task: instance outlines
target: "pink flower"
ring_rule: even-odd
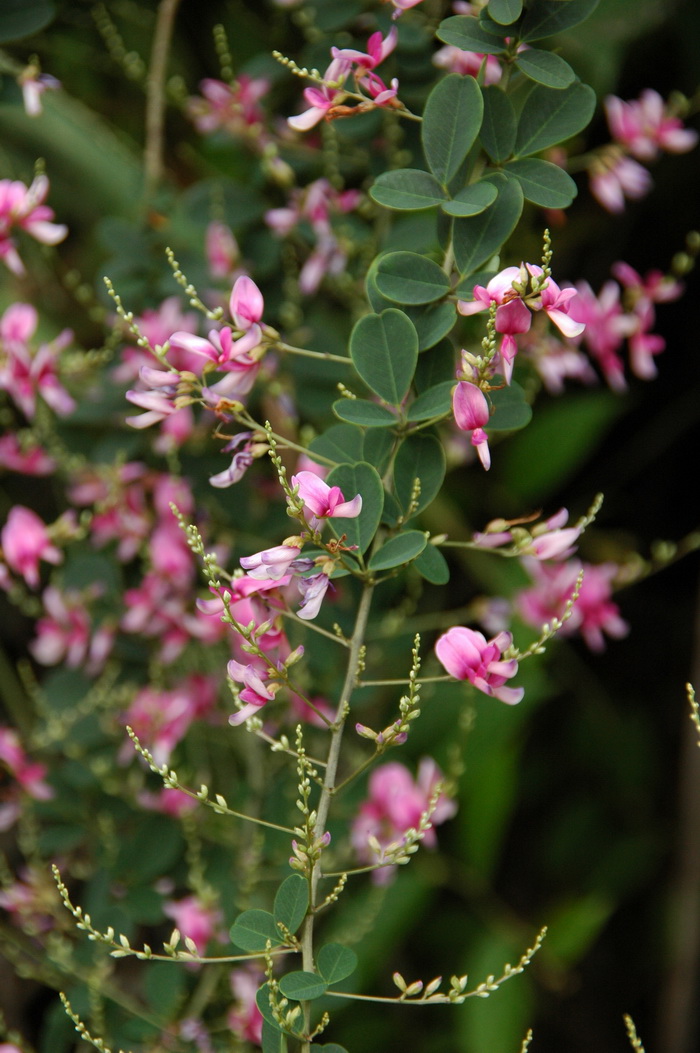
[[[36,636],[29,647],[34,659],[44,665],[55,665],[64,661],[69,668],[83,667],[89,675],[94,675],[102,669],[113,645],[114,631],[109,625],[103,625],[93,633],[87,603],[94,598],[99,590],[95,589],[90,593],[67,590],[63,592],[54,586],[48,586],[41,597],[45,613],[35,622]]]
[[[24,275],[25,269],[10,235],[11,230],[15,227],[24,230],[38,241],[50,245],[55,245],[66,237],[68,229],[65,225],[52,223],[54,211],[44,204],[49,190],[49,181],[45,175],[37,175],[29,188],[23,182],[6,179],[0,180],[0,257],[12,272],[19,276]]]
[[[366,53],[351,49],[339,49],[333,46],[331,53],[334,59],[348,60],[360,67],[361,70],[373,70],[394,50],[398,41],[398,30],[394,25],[384,39],[380,31],[373,33],[368,40]]]
[[[229,278],[232,274],[240,257],[240,250],[236,239],[230,228],[226,224],[213,220],[207,227],[205,238],[205,251],[211,276],[220,279]]]
[[[416,6],[423,1],[421,0],[390,0],[395,9],[394,13],[392,17],[394,20],[400,17],[403,12]]]
[[[240,564],[251,579],[278,581],[296,569],[301,551],[300,538],[293,537],[281,544],[240,559]],[[313,565],[311,561],[304,560],[302,569],[309,569]]]
[[[48,74],[41,74],[34,62],[24,69],[17,79],[22,91],[25,113],[30,117],[38,117],[42,112],[42,104],[41,97],[46,90],[58,90],[62,85],[56,78]]]
[[[486,548],[497,548],[504,544],[515,544],[522,555],[531,555],[540,560],[567,558],[573,551],[572,547],[582,532],[580,527],[565,527],[569,513],[563,508],[556,514],[537,524],[529,531],[519,524],[523,521],[511,522],[497,520],[488,524],[484,531],[473,534],[472,539],[474,543]]]
[[[479,690],[508,704],[516,704],[522,699],[525,689],[505,687],[505,682],[517,674],[518,664],[516,659],[503,660],[502,655],[512,644],[512,635],[507,632],[500,632],[488,643],[482,633],[459,626],[450,629],[438,639],[435,649],[438,658],[448,673],[459,680],[468,680]]]
[[[44,781],[48,769],[42,764],[29,761],[17,733],[9,727],[0,727],[0,760],[26,794],[37,800],[48,800],[54,796],[54,790]]]
[[[261,321],[264,308],[264,301],[261,293],[255,282],[246,275],[241,275],[234,283],[230,298],[230,314],[237,328],[244,331],[248,330],[255,324]]]
[[[437,786],[442,780],[442,775],[432,758],[424,758],[420,763],[418,777],[415,781],[406,767],[396,761],[379,766],[371,775],[368,782],[369,798],[361,804],[351,830],[351,840],[359,860],[363,863],[382,862],[388,854],[401,849],[407,831],[418,829],[422,816],[430,809],[430,802]],[[430,818],[430,826],[425,834],[424,844],[432,849],[436,844],[434,827],[452,817],[457,809],[456,803],[442,793]],[[393,875],[395,867],[386,866],[374,871],[373,878],[376,883],[386,883]]]
[[[238,726],[257,713],[257,710],[265,706],[267,702],[273,700],[280,685],[274,683],[268,686],[266,682],[269,676],[269,670],[261,670],[251,663],[244,665],[232,659],[227,666],[228,674],[231,680],[244,684],[244,688],[239,693],[239,697],[246,705],[229,716],[229,723],[234,726]]]
[[[11,508],[7,521],[0,534],[0,540],[5,560],[10,568],[23,576],[28,585],[35,589],[39,584],[39,561],[45,561],[57,565],[63,561],[63,553],[52,543],[48,530],[43,522],[31,509],[18,505]]]
[[[312,620],[317,615],[330,583],[329,575],[323,573],[319,573],[306,577],[297,577],[297,583],[303,597],[297,612],[299,618],[306,620]]]
[[[319,519],[336,517],[343,518],[355,518],[360,514],[362,507],[362,498],[359,494],[350,500],[346,500],[340,488],[336,486],[331,487],[314,473],[307,471],[302,471],[291,477],[291,483],[293,487],[298,487],[298,496],[303,502],[307,510],[312,514],[314,527]]]
[[[39,446],[35,445],[33,441],[20,443],[19,437],[15,433],[11,432],[0,437],[0,463],[7,471],[13,471],[26,476],[44,476],[53,474],[56,469],[56,461]]]
[[[626,635],[629,627],[620,615],[618,606],[611,600],[612,582],[618,570],[616,564],[608,563],[595,566],[576,560],[555,564],[543,564],[531,559],[525,559],[523,563],[534,584],[516,595],[515,604],[520,615],[527,624],[537,629],[557,618],[561,618],[574,591],[579,574],[583,570],[584,575],[579,597],[572,609],[571,615],[559,631],[564,636],[580,633],[592,651],[604,650],[604,633],[613,638],[620,638]]]
[[[172,919],[183,937],[190,939],[195,944],[197,953],[201,956],[205,954],[207,945],[212,939],[220,937],[220,928],[222,921],[222,916],[219,910],[211,906],[205,905],[196,895],[189,895],[178,901],[167,901],[164,905],[163,909],[166,916]]]
[[[217,488],[226,488],[240,481],[253,462],[252,441],[252,432],[240,432],[222,448],[222,453],[236,451],[228,468],[209,478],[209,484]]]
[[[591,164],[589,171],[590,190],[599,203],[610,212],[617,214],[623,212],[625,207],[625,198],[636,200],[643,198],[652,187],[652,179],[647,170],[639,163],[611,148],[606,154],[599,155]]]
[[[471,443],[476,449],[480,460],[485,470],[489,470],[491,461],[487,435],[484,429],[490,418],[490,411],[488,403],[482,391],[475,385],[466,381],[460,381],[457,385],[453,394],[453,410],[457,426],[463,431],[471,433]]]
[[[498,84],[502,76],[502,68],[496,55],[491,54],[487,55],[463,50],[455,46],[447,45],[438,50],[433,57],[433,64],[450,72],[477,77],[485,61],[484,74],[484,85]]]
[[[578,295],[572,302],[570,310],[571,316],[586,324],[582,342],[601,369],[610,387],[617,391],[623,391],[626,387],[623,364],[618,352],[627,336],[631,334],[637,326],[636,320],[625,313],[620,302],[620,289],[616,282],[610,281],[605,283],[597,297],[588,283],[581,281],[575,285]]]
[[[304,97],[309,104],[309,108],[299,115],[287,119],[288,125],[296,131],[307,131],[320,122],[345,94],[342,90],[342,86],[352,68],[352,61],[345,58],[335,57],[325,72],[322,85],[309,87],[304,90]]]
[[[238,968],[231,972],[230,977],[231,990],[238,1004],[228,1013],[228,1023],[231,1030],[237,1037],[258,1046],[262,1046],[262,1036],[263,1018],[257,1005],[256,998],[257,991],[265,980],[264,972],[252,965],[251,966]]]
[[[59,415],[68,415],[75,407],[75,402],[60,383],[57,374],[57,363],[59,355],[72,340],[73,335],[70,330],[64,330],[51,343],[41,345],[35,352],[28,345],[37,327],[38,317],[34,306],[18,303],[10,305],[0,320],[0,382],[0,389],[6,389],[27,418],[33,419],[36,409],[36,396],[40,395],[49,406]]]
[[[176,688],[168,690],[157,690],[148,686],[139,691],[123,715],[123,723],[132,727],[136,734],[151,751],[157,764],[167,763],[174,749],[184,737],[193,721],[206,715],[214,706],[216,699],[216,686],[212,679],[199,675],[190,675]],[[128,748],[123,755],[128,759],[131,755]]]
[[[221,129],[234,136],[251,136],[257,127],[257,138],[261,138],[260,127],[265,124],[266,114],[259,105],[260,100],[269,94],[270,82],[263,78],[252,78],[244,74],[238,77],[233,84],[210,78],[202,80],[199,85],[202,96],[190,98],[187,104],[187,111],[200,134],[209,134]]]
[[[606,97],[604,104],[611,135],[633,155],[641,161],[653,161],[661,150],[674,153],[688,152],[697,144],[698,136],[695,131],[684,128],[682,121],[666,107],[661,96],[653,89],[645,89],[637,100],[626,102],[612,95]]]

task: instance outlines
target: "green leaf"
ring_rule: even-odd
[[[280,991],[285,997],[299,1001],[311,1001],[323,996],[327,989],[328,984],[316,973],[299,970],[287,974],[280,979],[279,984]]]
[[[381,294],[394,301],[404,304],[422,304],[432,302],[445,296],[449,291],[449,281],[437,263],[419,254],[406,251],[397,251],[383,256],[378,263],[376,275],[376,286]]]
[[[373,555],[369,562],[369,568],[375,571],[380,571],[403,565],[411,561],[422,552],[427,543],[425,534],[416,530],[408,530],[389,540]]]
[[[54,0],[3,0],[0,9],[0,43],[5,43],[22,39],[40,31],[54,19],[56,12]]]
[[[452,330],[456,320],[456,308],[453,302],[446,301],[426,306],[406,307],[404,312],[410,319],[415,327],[418,337],[418,343],[419,351],[424,351],[431,348]]]
[[[346,533],[349,545],[358,545],[359,553],[364,553],[372,540],[380,523],[383,509],[384,491],[381,480],[375,468],[367,462],[360,462],[353,465],[345,464],[333,469],[327,478],[329,486],[339,486],[345,498],[350,501],[359,492],[363,499],[362,511],[358,517],[352,519],[334,518],[330,520],[331,526],[338,536]]]
[[[534,158],[528,158],[510,162],[503,171],[517,179],[521,186],[526,199],[545,208],[567,208],[578,193],[574,180],[559,166],[545,160]]]
[[[414,422],[427,420],[449,412],[452,404],[452,390],[455,385],[455,380],[451,379],[440,383],[418,395],[407,411],[407,420]]]
[[[269,983],[265,982],[256,993],[256,1003],[265,1023],[269,1029],[270,1040],[272,1040],[273,1031],[280,1036],[285,1034],[299,1036],[292,1030],[282,1030],[274,1017],[270,1003]],[[285,1053],[287,1048],[286,1045],[278,1047],[270,1046],[271,1050],[281,1049]]]
[[[395,308],[390,308],[379,314],[366,315],[358,320],[352,331],[349,344],[350,354],[357,371],[369,388],[384,401],[397,407],[401,404],[411,385],[418,357],[418,337],[414,325],[403,312]]]
[[[399,449],[396,456],[394,466],[394,486],[397,497],[405,512],[409,508],[415,478],[419,479],[421,487],[415,514],[428,506],[439,492],[444,479],[446,468],[446,459],[442,445],[435,436],[423,434],[409,436]]]
[[[454,220],[453,243],[456,263],[462,277],[470,274],[501,250],[505,242],[513,231],[521,215],[523,206],[523,193],[519,183],[514,179],[502,181],[506,178],[499,174],[491,177],[499,188],[498,198],[494,204],[478,216]]]
[[[416,169],[401,169],[380,174],[370,190],[370,196],[379,204],[395,210],[420,210],[437,206],[446,198],[445,191],[435,177],[429,173]]]
[[[317,1053],[348,1053],[347,1049],[336,1043],[327,1043],[323,1045],[318,1045],[314,1043],[311,1047],[311,1051],[317,1051]]]
[[[498,191],[492,182],[482,181],[470,185],[459,191],[452,200],[443,202],[442,207],[443,211],[450,215],[459,217],[476,215],[482,212],[495,201]]]
[[[520,36],[524,42],[541,39],[561,32],[574,26],[587,19],[597,6],[600,0],[537,0],[530,7],[526,14],[521,27]]]
[[[484,103],[484,114],[480,135],[482,145],[493,161],[500,162],[511,156],[514,147],[517,129],[517,117],[511,100],[501,88],[495,85],[482,88]]]
[[[552,52],[532,48],[520,53],[515,60],[515,64],[521,72],[534,81],[559,90],[566,88],[575,81],[576,75],[567,62],[558,55]]]
[[[397,418],[388,409],[367,400],[342,398],[333,403],[333,411],[340,419],[362,427],[388,427],[396,424]]]
[[[484,30],[475,16],[450,16],[441,22],[436,33],[437,37],[446,44],[453,45],[463,50],[472,51],[485,54],[498,54],[503,52],[507,46],[504,40]]]
[[[317,957],[317,967],[323,978],[329,985],[341,981],[349,976],[355,970],[358,960],[356,953],[350,948],[337,943],[330,943],[323,946],[320,950]]]
[[[292,874],[285,879],[279,888],[275,897],[273,909],[275,923],[281,922],[291,933],[295,933],[304,919],[309,905],[309,899],[308,882],[299,874]]]
[[[417,393],[421,394],[431,388],[443,382],[450,381],[453,385],[455,381],[455,351],[451,343],[446,340],[442,340],[434,347],[419,356],[419,360],[414,380]]]
[[[312,456],[315,453],[339,463],[352,463],[363,459],[363,432],[357,427],[346,424],[338,424],[331,426],[322,434],[313,439],[309,446],[309,452]]]
[[[450,575],[449,567],[443,555],[435,545],[427,544],[424,550],[417,558],[413,564],[423,577],[430,582],[437,585],[444,585],[449,581]]]
[[[593,89],[577,81],[568,88],[557,91],[539,84],[529,95],[519,121],[514,154],[520,157],[535,153],[562,142],[579,132],[589,123],[594,111],[596,99]]]
[[[272,1023],[268,1020],[264,1018],[262,1026],[261,1043],[262,1053],[287,1053],[287,1043],[284,1035],[279,1029],[277,1025]]]
[[[454,176],[478,136],[483,112],[483,100],[477,81],[471,76],[452,73],[440,80],[430,94],[425,106],[421,128],[422,147],[429,167],[440,183],[445,184]]]
[[[494,409],[488,425],[489,432],[517,430],[526,426],[532,418],[532,410],[525,397],[525,392],[519,384],[512,382],[509,386],[491,391],[489,396]]]
[[[375,466],[381,476],[385,473],[395,442],[395,437],[393,433],[386,429],[375,428],[366,430],[363,445],[363,454],[361,459]]]
[[[510,25],[516,21],[520,17],[522,10],[522,0],[489,0],[488,7],[488,13],[493,20],[502,25]]]
[[[243,912],[235,920],[230,930],[231,941],[238,947],[247,952],[255,952],[264,950],[269,939],[273,946],[277,946],[282,942],[281,937],[273,916],[270,912],[259,909],[251,909]]]

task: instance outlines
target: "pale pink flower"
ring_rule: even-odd
[[[482,547],[492,549],[505,544],[515,544],[522,555],[531,555],[537,559],[566,559],[573,551],[573,546],[580,536],[581,530],[580,526],[566,527],[569,512],[564,507],[555,514],[528,530],[518,523],[496,520],[486,525],[485,532],[477,532],[472,535],[472,541]]]
[[[236,435],[222,448],[222,452],[227,453],[235,452],[228,468],[209,478],[209,484],[217,488],[226,488],[240,481],[253,461],[253,453],[252,432],[241,432]]]
[[[104,665],[113,645],[114,629],[105,624],[93,631],[87,603],[99,593],[97,589],[81,593],[75,590],[62,591],[53,585],[44,590],[42,601],[44,612],[35,625],[36,637],[28,646],[34,658],[43,665],[55,665],[64,661],[69,668],[83,667],[90,676],[98,673]]]
[[[232,659],[227,665],[227,669],[230,679],[244,685],[243,689],[239,693],[239,697],[246,705],[229,716],[229,723],[234,726],[238,726],[257,713],[259,709],[275,698],[276,692],[280,685],[275,683],[268,685],[269,670],[256,668],[250,661],[247,666]]]
[[[5,470],[13,471],[26,476],[44,476],[53,474],[56,469],[56,461],[31,439],[29,443],[21,443],[16,433],[10,432],[0,437],[0,462]]]
[[[199,85],[202,96],[189,98],[187,105],[187,111],[200,134],[209,134],[220,129],[234,136],[243,136],[250,137],[256,134],[260,137],[261,126],[265,123],[266,116],[258,102],[269,94],[270,82],[263,78],[253,78],[243,74],[232,84],[210,78],[202,80]]]
[[[420,763],[418,777],[415,781],[407,768],[399,762],[387,763],[373,770],[368,783],[369,798],[361,804],[351,828],[351,841],[360,863],[382,863],[389,853],[400,849],[409,830],[417,830],[424,814],[428,812],[432,796],[443,777],[432,758],[423,758]],[[456,802],[442,793],[430,818],[430,826],[426,831],[423,841],[426,847],[433,848],[436,844],[435,827],[453,816],[457,809]],[[372,874],[375,883],[384,884],[392,878],[396,867],[386,865]]]
[[[36,352],[29,347],[29,342],[34,334],[38,323],[38,317],[35,307],[17,302],[9,307],[0,320],[0,389],[6,390],[28,419],[34,418],[36,410],[36,396],[40,395],[49,406],[59,415],[68,415],[75,407],[75,402],[62,386],[57,375],[57,362],[61,352],[71,342],[73,335],[70,330],[64,330],[50,343],[40,345]]]
[[[155,793],[143,791],[138,796],[138,801],[140,805],[149,810],[160,812],[173,818],[178,819],[185,815],[190,813],[198,807],[198,802],[179,789],[171,787],[163,787]]]
[[[461,430],[470,434],[470,441],[475,448],[484,469],[489,470],[491,462],[488,438],[484,429],[490,418],[490,411],[488,403],[482,391],[475,385],[466,381],[459,381],[453,393],[453,411],[457,425]]]
[[[212,678],[194,674],[183,679],[179,687],[168,690],[157,690],[148,686],[139,690],[122,716],[123,724],[130,726],[139,738],[151,751],[158,766],[168,762],[173,751],[186,734],[193,721],[207,715],[215,706],[217,687]],[[128,760],[131,755],[128,743],[123,756]]]
[[[343,518],[355,518],[360,514],[362,507],[362,497],[358,494],[350,500],[346,500],[340,488],[336,486],[331,487],[314,473],[306,471],[302,471],[291,477],[292,487],[298,487],[298,496],[312,516],[314,527],[320,519],[336,517]]]
[[[240,258],[240,250],[236,239],[230,227],[220,221],[212,221],[207,227],[205,238],[205,251],[211,276],[218,279],[229,278],[233,273]]]
[[[5,561],[10,568],[22,576],[30,587],[35,588],[39,586],[39,562],[43,561],[58,565],[63,561],[63,553],[52,543],[47,527],[34,511],[18,504],[11,509],[6,523],[0,533],[0,541]]]
[[[615,214],[623,212],[625,207],[625,198],[636,200],[645,197],[652,187],[652,180],[647,168],[612,148],[594,159],[589,168],[590,191],[604,208]]]
[[[267,580],[278,581],[297,569],[301,552],[301,545],[299,537],[293,537],[281,544],[240,559],[240,565],[247,573],[250,578],[260,581]],[[301,569],[310,569],[313,561],[303,560]]]
[[[468,75],[476,78],[484,66],[484,85],[498,84],[502,76],[502,67],[496,55],[465,51],[453,45],[445,45],[436,52],[433,57],[433,64],[450,72],[462,75]]]
[[[507,632],[501,632],[488,642],[480,632],[459,625],[450,629],[439,638],[435,647],[437,656],[448,673],[459,680],[468,680],[479,690],[508,704],[515,704],[521,701],[525,689],[504,686],[506,681],[517,674],[518,664],[516,659],[503,660],[502,654],[512,645],[512,635]]]
[[[204,903],[196,895],[189,895],[178,901],[167,901],[162,908],[166,916],[171,918],[183,937],[192,940],[196,947],[197,953],[201,956],[205,955],[207,944],[213,939],[222,939],[221,926],[223,919],[220,910]]]
[[[312,620],[319,613],[320,607],[330,584],[329,576],[324,573],[318,573],[307,577],[297,577],[297,583],[303,598],[297,612],[299,618],[306,620]]]
[[[148,308],[135,318],[135,323],[152,348],[164,348],[173,332],[177,331],[196,333],[198,321],[197,316],[192,312],[183,312],[178,296],[167,297],[156,309]],[[163,363],[155,358],[150,351],[142,347],[129,345],[123,348],[120,354],[121,361],[112,374],[117,381],[129,381],[138,377],[141,366],[163,368]],[[201,359],[175,348],[168,348],[167,362],[174,370],[195,372],[201,365]]]
[[[403,12],[416,6],[423,1],[421,0],[390,0],[395,9],[394,13],[391,17],[395,20],[398,19]]]
[[[25,111],[28,117],[38,117],[42,112],[42,96],[46,90],[58,90],[62,84],[54,77],[48,74],[41,74],[35,63],[31,63],[16,77],[22,92]]]

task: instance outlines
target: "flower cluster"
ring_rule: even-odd
[[[68,229],[65,225],[53,223],[54,211],[44,203],[49,193],[49,181],[45,175],[37,175],[29,187],[22,182],[5,179],[0,180],[0,258],[13,273],[19,276],[24,275],[25,269],[16,247],[16,243],[12,235],[14,230],[23,230],[36,240],[47,245],[56,245],[66,237]]]

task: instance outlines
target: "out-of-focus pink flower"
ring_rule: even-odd
[[[398,41],[398,31],[396,27],[392,27],[384,39],[380,31],[373,33],[368,40],[366,54],[354,49],[331,47],[332,58],[348,60],[364,70],[373,70],[394,50]]]
[[[192,312],[183,312],[178,296],[167,297],[156,309],[148,308],[135,318],[135,323],[152,348],[164,348],[173,332],[182,331],[194,334],[197,329],[198,317]],[[124,347],[120,354],[120,362],[112,374],[117,381],[129,381],[138,377],[141,366],[163,368],[163,363],[142,347],[129,345]],[[201,365],[201,360],[175,348],[169,348],[166,361],[174,370],[195,372]]]
[[[614,390],[623,391],[626,387],[623,363],[618,353],[624,341],[637,327],[636,321],[624,312],[620,300],[620,287],[613,281],[606,282],[597,297],[587,282],[581,281],[576,284],[577,297],[571,303],[570,312],[572,316],[586,324],[582,342],[600,368],[608,383]]]
[[[625,207],[625,198],[636,200],[645,197],[652,187],[652,179],[646,168],[613,148],[596,157],[589,167],[590,191],[604,208],[615,214],[623,212]]]
[[[195,810],[198,806],[198,802],[177,788],[169,787],[163,787],[158,792],[141,792],[138,796],[139,804],[149,810],[160,812],[177,819]]]
[[[625,101],[613,95],[607,96],[604,102],[605,111],[611,135],[635,157],[643,161],[653,161],[661,151],[673,153],[682,153],[693,149],[698,140],[697,132],[685,128],[681,119],[668,108],[659,94],[651,89],[645,89],[637,100]]]
[[[211,78],[202,80],[199,85],[202,96],[190,98],[187,105],[187,111],[200,134],[209,134],[220,129],[234,136],[254,136],[256,129],[259,136],[265,121],[265,113],[259,105],[260,100],[268,95],[270,86],[269,81],[263,78],[252,78],[246,75],[240,75],[232,85]]]
[[[293,487],[298,487],[298,495],[313,518],[314,527],[319,520],[326,518],[356,518],[362,510],[362,498],[359,494],[347,501],[338,486],[331,487],[314,473],[306,471],[302,471],[291,477],[291,483]]]
[[[504,686],[507,681],[517,674],[518,664],[516,659],[503,660],[502,655],[512,644],[512,635],[507,632],[501,632],[488,642],[480,632],[459,625],[450,629],[438,639],[435,649],[438,658],[448,673],[460,680],[468,680],[479,690],[508,704],[515,704],[521,701],[525,689]]]
[[[173,750],[184,737],[193,721],[201,718],[211,711],[215,703],[217,688],[213,679],[199,675],[193,675],[184,679],[178,687],[170,690],[159,690],[149,687],[144,688],[139,691],[123,715],[123,724],[131,726],[139,738],[151,751],[157,764],[167,763]],[[131,755],[127,744],[124,755],[127,760]]]
[[[58,90],[62,84],[54,77],[48,74],[42,74],[35,63],[31,63],[19,74],[17,81],[22,91],[25,113],[30,117],[38,117],[42,112],[42,102],[41,97],[46,90]]]
[[[75,402],[61,384],[57,375],[57,361],[62,350],[71,342],[73,335],[70,330],[64,330],[50,343],[40,345],[36,352],[30,348],[29,343],[37,327],[38,319],[36,309],[29,304],[15,303],[8,308],[0,320],[0,389],[6,390],[28,419],[34,418],[36,407],[36,396],[40,395],[49,406],[59,415],[68,415],[75,407]]]
[[[488,471],[491,462],[487,436],[484,430],[490,418],[490,411],[488,403],[482,391],[474,384],[461,380],[456,386],[453,395],[453,411],[457,425],[461,430],[470,433],[470,441],[476,449],[483,467]]]
[[[16,433],[10,432],[0,437],[0,463],[5,470],[16,472],[26,476],[43,476],[53,474],[56,468],[56,461],[31,439],[29,443],[21,443]]]
[[[423,1],[421,0],[388,0],[391,2],[395,9],[394,13],[392,17],[394,20],[398,19],[403,12],[416,6]]]
[[[219,939],[223,936],[221,932],[222,914],[218,909],[203,903],[196,895],[189,895],[178,901],[167,901],[163,907],[164,914],[173,920],[175,925],[183,937],[187,938],[193,941],[200,956],[205,955],[207,944],[213,939]]]
[[[209,484],[217,488],[226,488],[240,481],[253,462],[253,453],[252,432],[240,432],[221,449],[223,453],[234,453],[229,467],[209,478]]]
[[[0,907],[8,913],[14,923],[30,934],[46,933],[54,927],[57,913],[60,909],[60,902],[57,898],[57,891],[47,867],[27,866],[19,868],[17,880],[0,890]],[[26,1053],[13,1044],[0,1043],[0,1053]],[[4,828],[0,820],[0,829]]]
[[[49,181],[45,175],[37,175],[28,188],[23,182],[6,179],[0,180],[0,257],[12,272],[19,276],[24,276],[25,269],[10,233],[14,227],[25,231],[38,241],[48,245],[55,245],[66,237],[68,229],[65,225],[53,223],[54,213],[52,209],[44,204],[49,191]]]
[[[579,597],[573,607],[571,615],[559,631],[564,636],[580,633],[592,651],[601,651],[605,648],[604,634],[617,639],[625,636],[629,630],[627,623],[621,618],[618,607],[611,598],[613,581],[619,568],[611,563],[596,565],[587,564],[575,559],[562,563],[544,564],[526,557],[522,562],[533,581],[533,586],[519,592],[513,600],[520,615],[526,623],[538,629],[557,618],[561,618],[574,591],[577,579],[582,570],[584,575]]]
[[[391,851],[400,849],[409,830],[417,830],[424,814],[429,810],[431,799],[443,776],[432,758],[424,758],[420,763],[418,777],[415,781],[406,767],[399,762],[390,762],[375,769],[368,781],[369,798],[361,804],[351,830],[351,841],[360,862],[366,864],[383,861]],[[430,828],[425,832],[424,844],[432,849],[436,844],[435,827],[453,816],[457,809],[456,802],[442,793],[430,818]],[[383,885],[392,878],[396,867],[386,866],[373,872],[373,880]]]
[[[465,51],[453,45],[446,45],[438,50],[433,57],[434,65],[460,75],[469,75],[476,78],[484,66],[484,85],[498,84],[502,76],[502,68],[496,55]]]
[[[581,526],[565,527],[568,517],[568,511],[564,507],[555,514],[527,530],[521,524],[522,520],[516,523],[499,520],[493,521],[486,526],[485,531],[474,533],[472,537],[473,542],[485,548],[496,548],[506,544],[515,544],[523,555],[531,555],[540,560],[555,559],[566,559],[573,551],[573,547],[581,532]]]
[[[207,228],[205,238],[205,251],[211,276],[219,279],[230,278],[234,271],[240,258],[240,250],[236,239],[230,227],[220,221],[212,221]]]
[[[10,568],[21,575],[30,587],[35,588],[39,585],[39,562],[43,560],[58,566],[63,560],[62,552],[53,544],[45,524],[34,511],[18,504],[11,509],[6,523],[0,533],[0,540],[5,561]]]
[[[9,829],[20,816],[22,807],[22,792],[37,800],[48,800],[54,796],[54,791],[45,781],[47,770],[44,765],[29,760],[17,734],[11,727],[0,727],[0,765],[4,766],[15,781],[15,785],[3,786],[0,801],[0,831]]]
[[[251,966],[238,968],[231,972],[230,981],[232,992],[237,1004],[228,1014],[228,1023],[231,1030],[237,1037],[258,1046],[262,1046],[262,1036],[263,1018],[257,1005],[256,998],[257,991],[265,980],[264,973],[255,966]]]
[[[111,626],[103,625],[93,632],[88,606],[90,600],[95,598],[98,589],[80,593],[74,590],[61,591],[56,586],[49,586],[44,591],[42,598],[44,612],[36,623],[36,636],[29,646],[32,656],[43,665],[54,665],[64,661],[69,668],[83,667],[89,675],[94,675],[101,670],[113,646],[114,630]]]

